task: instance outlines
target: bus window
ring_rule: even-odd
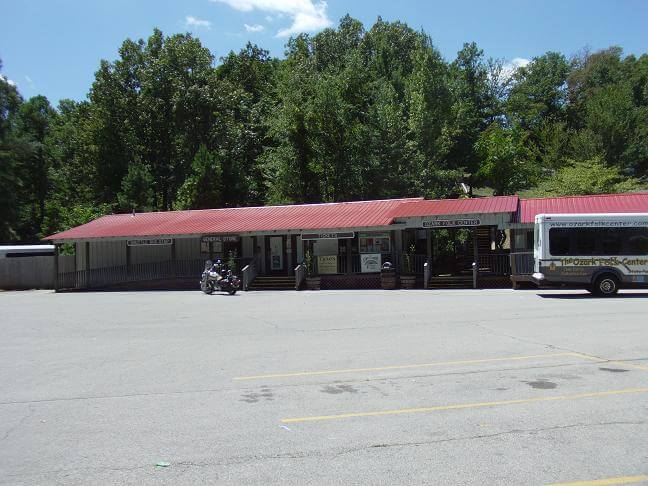
[[[556,256],[562,256],[570,254],[570,230],[565,228],[551,228],[549,231],[549,242],[550,254]]]
[[[648,228],[625,228],[624,231],[625,249],[624,253],[630,255],[648,255]]]
[[[574,230],[573,229],[574,247],[574,255],[583,256],[591,256],[596,254],[596,250],[597,234],[598,230],[594,228],[579,228]]]
[[[613,228],[602,228],[599,232],[598,238],[600,238],[601,250],[600,254],[606,256],[621,255],[621,244],[622,243],[621,236],[619,229]]]

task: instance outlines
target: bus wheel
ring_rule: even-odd
[[[619,289],[619,279],[615,275],[610,273],[606,273],[597,277],[595,281],[592,289],[594,294],[601,296],[609,296],[613,295],[617,293]]]

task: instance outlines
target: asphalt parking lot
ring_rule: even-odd
[[[549,484],[612,479],[609,484],[648,483],[648,292],[625,292],[612,299],[594,299],[579,291],[450,290],[446,291],[372,291],[264,292],[207,296],[199,292],[52,293],[47,291],[0,292],[0,484]]]

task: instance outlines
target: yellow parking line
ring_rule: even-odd
[[[531,398],[485,402],[456,404],[427,407],[377,411],[348,413],[329,415],[303,417],[282,419],[281,423],[291,423],[316,421],[337,420],[350,418],[423,413],[439,411],[488,407],[549,401],[556,401],[571,400],[585,398],[602,397],[616,395],[648,392],[648,387],[644,388],[636,388],[606,391],[585,393],[570,395],[537,397]]]
[[[628,476],[595,480],[590,480],[560,483],[555,483],[547,486],[606,486],[615,485],[630,484],[648,481],[648,475],[641,475],[637,476]]]
[[[526,360],[542,358],[566,356],[580,356],[580,353],[566,352],[560,353],[549,353],[537,355],[500,357],[482,359],[443,361],[429,363],[417,364],[359,368],[312,371],[293,372],[272,374],[236,377],[232,379],[236,381],[281,378],[338,374],[360,372],[368,372],[409,369],[454,365],[477,364],[493,362],[512,361]]]
[[[624,361],[613,361],[606,359],[581,353],[572,353],[576,356],[582,357],[582,358],[594,361],[601,363],[604,363],[632,368],[637,369],[644,371],[648,371],[648,367],[644,366],[638,365]]]

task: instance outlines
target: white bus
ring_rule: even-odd
[[[621,288],[639,288],[648,286],[648,213],[637,213],[633,214],[540,214],[535,217],[534,250],[535,265],[533,279],[537,285],[555,285],[564,284],[585,288],[596,295],[607,296],[613,295]]]

